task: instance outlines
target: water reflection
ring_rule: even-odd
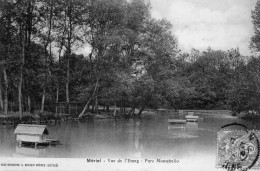
[[[199,128],[198,127],[198,123],[196,122],[188,122],[185,124],[181,124],[169,125],[168,130],[169,130],[168,132],[169,138],[197,138],[198,136],[198,132]]]
[[[14,155],[13,153],[13,157],[21,158],[26,157],[31,157],[29,158],[34,157],[32,158],[39,157],[46,157],[46,147],[42,148],[26,147],[20,146],[22,147],[16,146],[15,150],[16,148]]]
[[[194,122],[187,122],[185,127],[185,131],[188,136],[191,137],[195,138],[196,136],[196,139],[199,135],[198,136],[199,132],[199,128],[198,123]]]
[[[134,145],[133,150],[129,152],[129,156],[133,157],[134,158],[141,158],[142,156],[142,152],[144,151],[144,147],[142,143],[142,132],[140,126],[141,128],[141,121],[139,120],[131,120],[129,124],[127,125],[129,126],[128,128],[130,133],[129,136],[129,141]]]

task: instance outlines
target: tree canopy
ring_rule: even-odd
[[[25,111],[32,112],[37,109],[43,112],[47,110],[53,111],[52,105],[58,102],[78,102],[84,104],[80,117],[88,110],[90,105],[97,111],[98,105],[120,107],[126,115],[139,108],[139,116],[145,108],[157,108],[164,107],[178,109],[231,109],[236,112],[251,110],[259,111],[259,75],[258,58],[246,58],[241,56],[238,49],[232,49],[227,51],[208,49],[202,52],[193,48],[190,53],[182,53],[178,47],[178,41],[173,33],[174,27],[167,19],[155,19],[151,17],[151,6],[144,0],[94,0],[88,1],[66,0],[40,0],[12,1],[0,0],[1,5],[0,24],[0,110],[7,115],[9,110],[19,111],[20,115]],[[252,14],[255,33],[251,40],[251,48],[259,52],[259,20],[259,2]],[[91,50],[88,55],[77,55],[78,48],[86,46]],[[131,112],[126,112],[124,108],[132,108]]]

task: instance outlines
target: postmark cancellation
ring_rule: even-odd
[[[259,150],[259,143],[260,131],[252,130],[239,130],[227,129],[223,129],[218,131],[217,136],[217,150],[216,167],[219,168],[223,168],[229,170],[237,170],[260,169]]]

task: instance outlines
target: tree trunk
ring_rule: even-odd
[[[20,81],[18,87],[18,97],[19,109],[19,114],[21,119],[23,111],[22,100],[22,93],[23,77],[23,67],[25,59],[25,35],[22,35],[22,51],[21,55],[22,55],[21,57],[22,63],[20,67]],[[21,34],[23,34],[22,32]]]
[[[141,106],[141,108],[140,108],[138,113],[137,116],[138,117],[140,117],[142,113],[145,108],[145,106]]]
[[[5,66],[3,70],[4,76],[4,114],[7,115],[8,113],[8,80],[6,71]]]
[[[45,99],[46,89],[44,85],[44,88],[42,98],[41,109],[41,113],[44,113],[44,109]]]
[[[98,110],[98,99],[96,94],[95,99],[95,111],[97,114]]]
[[[99,77],[96,82],[94,90],[92,94],[84,107],[82,111],[79,115],[78,118],[81,118],[84,114],[86,110],[87,109],[89,104],[96,92],[98,85],[99,81]]]
[[[23,109],[22,104],[22,93],[23,77],[23,63],[20,68],[20,81],[18,87],[18,97],[19,109],[19,113],[21,119],[22,116]],[[22,60],[24,63],[24,59],[25,53],[24,55],[25,51],[24,53],[25,49],[24,44],[23,42],[22,52],[23,50],[22,55]]]
[[[18,88],[18,96],[19,110],[19,114],[21,118],[22,116],[22,111],[23,113],[22,104],[22,85],[23,79],[23,75],[21,72],[20,76],[20,80]]]
[[[1,80],[0,82],[0,113],[4,112],[3,111],[3,104],[4,106],[3,102],[3,98],[2,89]]]
[[[131,115],[135,110],[135,107],[133,107],[127,114],[127,115]]]
[[[57,86],[56,95],[56,104],[55,111],[57,115],[58,112],[58,108],[59,94],[59,86]]]
[[[69,103],[69,78],[70,80],[69,75],[70,77],[69,68],[69,59],[68,61],[68,65],[67,74],[66,87],[66,102]]]
[[[28,112],[31,113],[31,100],[30,96],[27,97],[28,105]]]
[[[68,104],[69,100],[69,90],[70,74],[70,66],[71,44],[73,43],[71,43],[73,31],[72,16],[73,18],[72,14],[73,16],[72,11],[73,5],[69,0],[69,5],[67,10],[68,10],[67,14],[69,22],[68,25],[68,29],[67,46],[67,70],[66,87],[66,101]]]
[[[114,113],[113,114],[115,118],[117,110],[116,107],[117,109],[116,102],[117,101],[114,101]]]
[[[79,114],[78,118],[82,118],[85,112],[88,107],[89,104],[91,100],[91,98],[90,98],[84,107],[81,113]]]

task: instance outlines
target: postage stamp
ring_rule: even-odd
[[[256,169],[260,169],[259,150],[259,143],[260,131],[250,130],[249,131],[245,130],[235,130],[223,129],[217,132],[217,163],[216,167],[219,168],[224,168],[228,170],[241,170]]]

